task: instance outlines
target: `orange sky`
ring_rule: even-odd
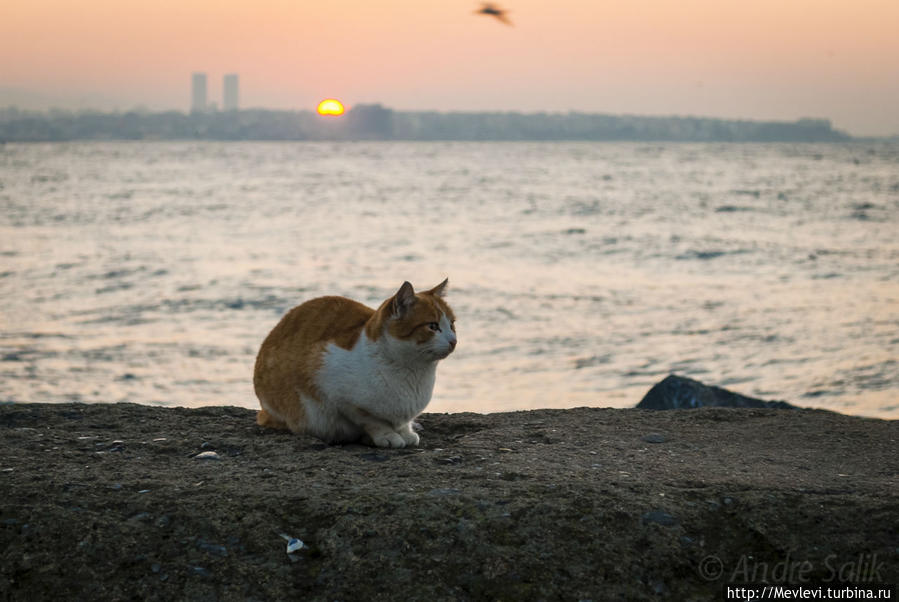
[[[319,99],[333,95],[347,103],[378,102],[397,109],[568,111],[694,115],[765,119],[793,119],[805,116],[831,118],[836,127],[861,135],[899,134],[899,0],[751,0],[504,0],[498,3],[509,9],[514,28],[472,13],[479,3],[466,0],[253,0],[153,0],[6,0],[0,15],[0,106],[11,101],[127,108],[142,104],[152,109],[189,107],[191,71],[208,72],[211,100],[221,103],[221,76],[230,71],[240,73],[241,106],[314,109]]]

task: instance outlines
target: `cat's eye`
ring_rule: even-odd
[[[436,322],[432,322],[427,324],[428,328],[433,331],[437,332],[441,331],[438,323]]]

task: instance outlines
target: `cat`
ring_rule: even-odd
[[[435,382],[437,363],[454,351],[457,343],[454,313],[443,299],[448,279],[432,289],[416,294],[411,284],[406,282],[376,310],[348,298],[335,296],[312,299],[290,310],[263,341],[256,359],[254,374],[254,388],[261,407],[257,414],[257,425],[312,435],[330,444],[359,441],[379,447],[400,448],[419,445],[420,437],[412,428],[413,419],[429,404]]]

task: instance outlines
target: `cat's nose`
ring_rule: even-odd
[[[457,340],[454,338],[449,340],[449,344],[451,352],[453,350],[454,350],[457,344]]]

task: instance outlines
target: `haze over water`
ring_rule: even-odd
[[[322,98],[335,97],[351,106],[376,102],[401,110],[563,112],[652,115],[687,115],[740,119],[793,121],[801,117],[829,118],[836,128],[856,136],[899,135],[899,80],[895,71],[899,60],[899,4],[894,0],[842,0],[725,2],[710,0],[635,2],[628,0],[500,1],[515,26],[476,13],[480,1],[426,2],[412,0],[289,2],[282,0],[159,0],[153,3],[94,0],[13,1],[4,3],[0,36],[0,107],[13,104],[22,108],[189,109],[191,72],[209,73],[210,100],[222,106],[222,74],[240,73],[240,106],[312,110]]]
[[[449,300],[458,316],[459,348],[438,370],[438,386],[428,411],[490,411],[584,405],[627,407],[636,404],[651,385],[673,372],[763,398],[869,416],[899,418],[899,143],[812,145],[565,143],[141,143],[4,145],[0,156],[0,401],[115,401],[192,406],[226,404],[256,407],[250,379],[257,346],[288,308],[314,296],[339,293],[375,306],[407,280],[422,289],[450,277]]]

